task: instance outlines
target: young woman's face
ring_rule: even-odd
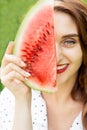
[[[55,12],[54,21],[55,29],[55,35],[56,45],[57,61],[57,80],[59,85],[62,84],[67,83],[71,83],[73,84],[75,82],[79,68],[80,68],[82,61],[82,52],[79,39],[78,34],[78,32],[77,27],[74,21],[68,14],[61,12]]]

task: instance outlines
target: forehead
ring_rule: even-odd
[[[55,33],[57,36],[61,36],[71,34],[78,34],[78,31],[77,26],[75,22],[72,18],[71,16],[66,13],[62,12],[58,11],[60,12],[55,12],[54,17],[54,23]]]

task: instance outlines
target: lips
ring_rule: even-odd
[[[63,64],[57,66],[57,74],[59,74],[65,72],[68,67],[68,64],[64,64],[62,65]]]

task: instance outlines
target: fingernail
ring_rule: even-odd
[[[22,60],[21,63],[22,66],[26,66],[26,65]]]
[[[16,79],[15,78],[15,82],[19,84],[20,84],[20,81]]]
[[[26,76],[30,76],[30,73],[26,72],[26,74],[25,72]]]

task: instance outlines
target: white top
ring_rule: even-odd
[[[14,109],[15,101],[14,97],[10,91],[6,88],[1,92],[0,97],[0,130],[12,130],[12,126],[14,114]],[[41,98],[41,93],[38,91],[32,90],[32,118],[33,130],[48,130],[47,121],[47,115],[46,104],[42,97]],[[70,130],[83,130],[82,123],[82,113],[81,111],[74,121],[71,127],[70,126]]]

